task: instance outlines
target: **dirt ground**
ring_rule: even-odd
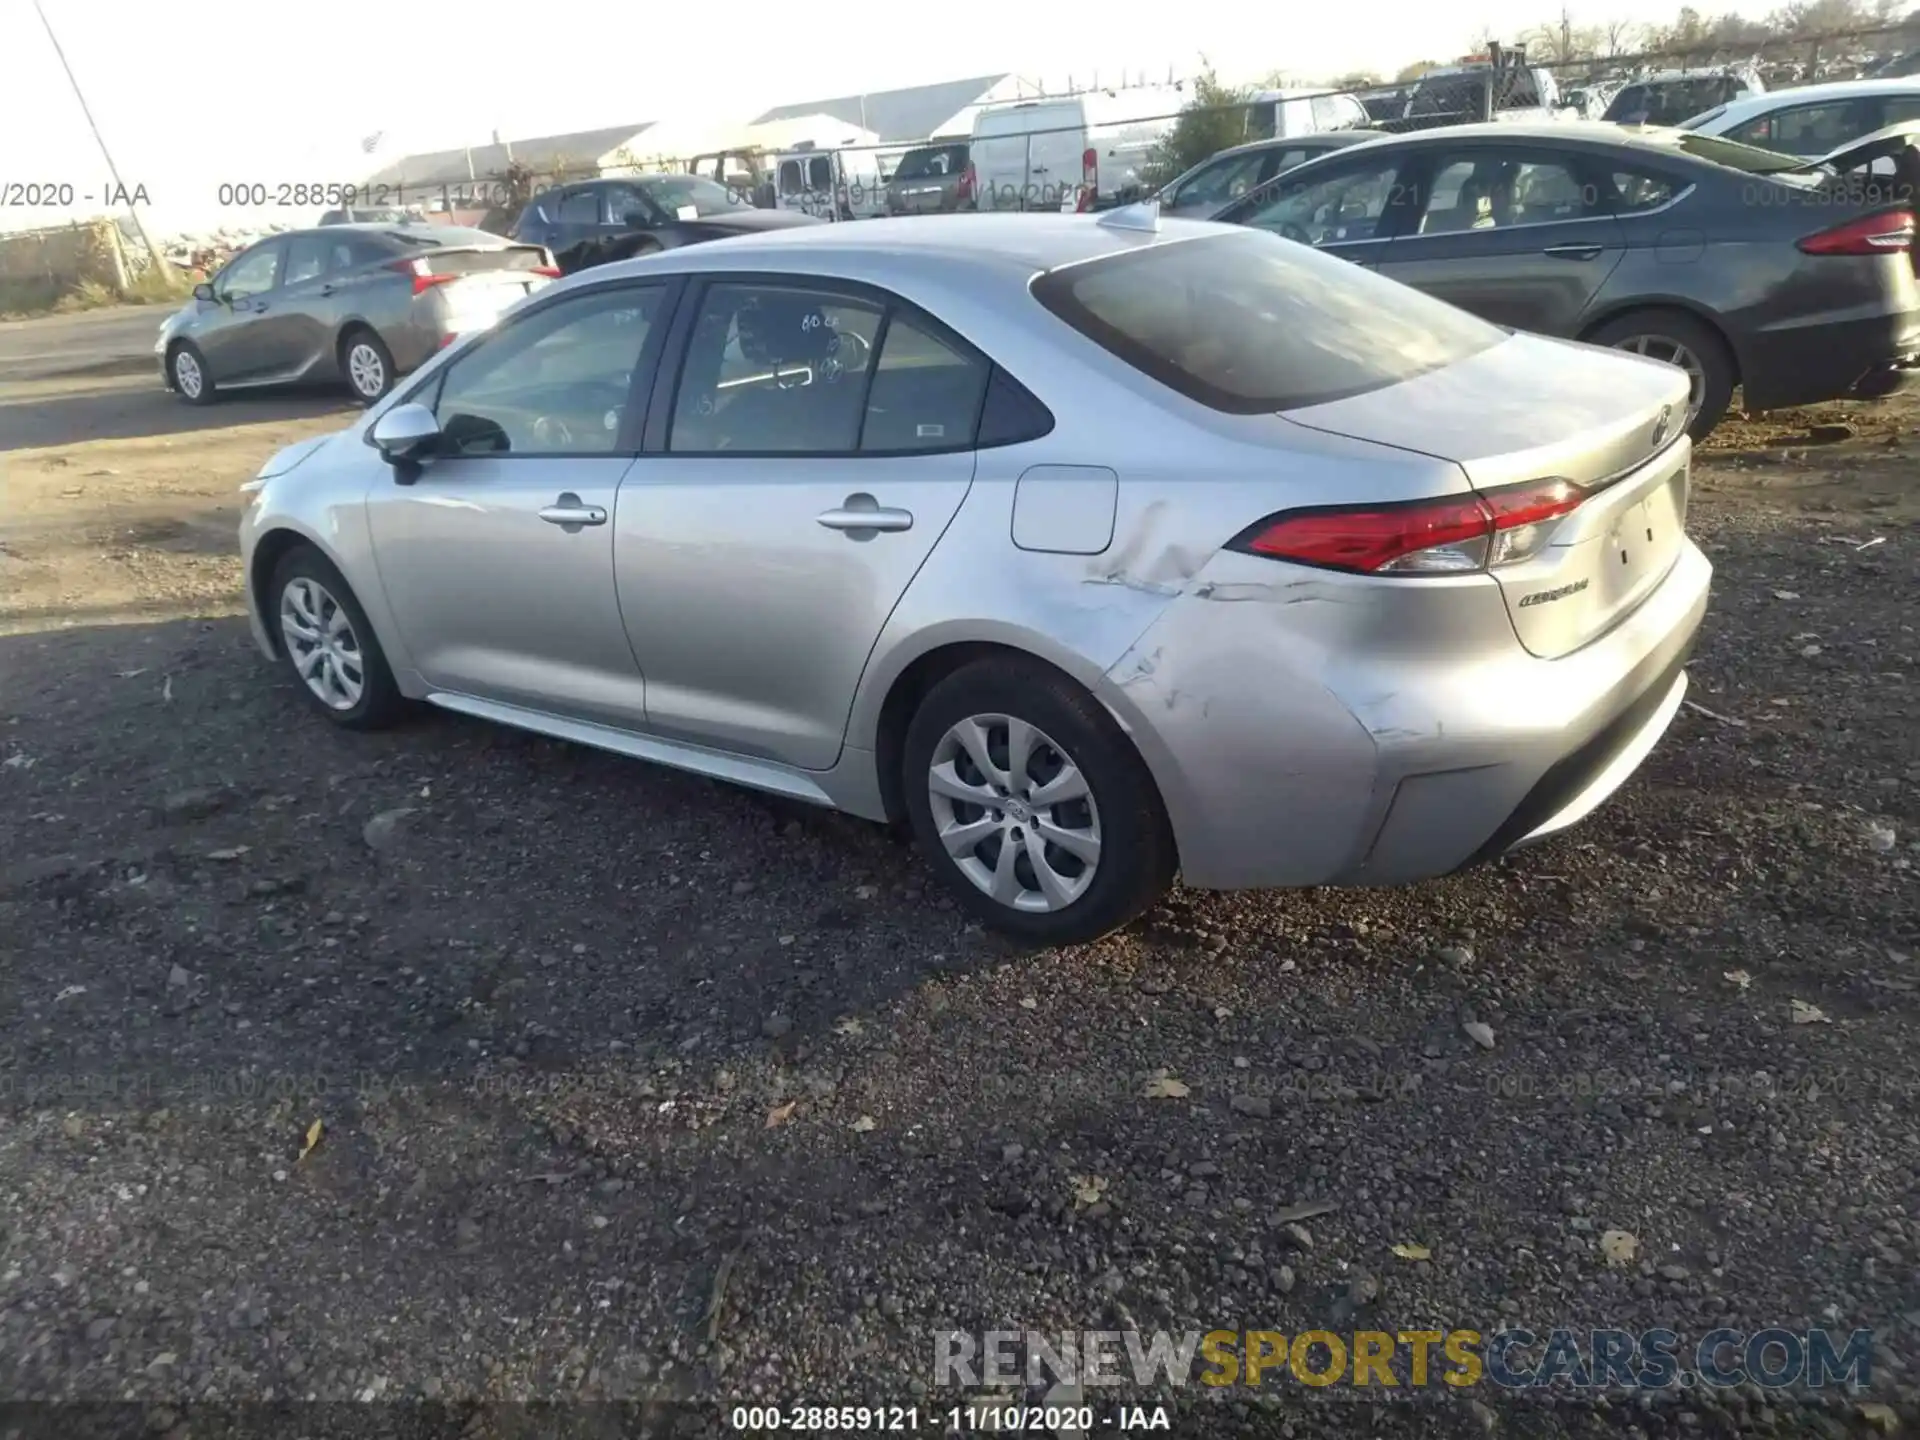
[[[214,1433],[238,1402],[401,1401],[300,1412],[300,1433],[516,1434],[507,1401],[650,1401],[688,1433],[721,1433],[737,1400],[911,1405],[935,1433],[964,1392],[935,1382],[935,1330],[1548,1328],[1873,1330],[1872,1375],[1862,1392],[1693,1387],[1552,1402],[1482,1386],[1387,1393],[1297,1384],[1162,1392],[1177,1434],[1878,1434],[1920,1422],[1919,847],[1920,405],[1911,399],[1732,421],[1700,455],[1692,527],[1718,569],[1689,706],[1636,780],[1583,827],[1493,868],[1399,891],[1174,896],[1142,925],[1091,947],[1029,954],[964,924],[908,850],[869,826],[444,714],[371,738],[331,732],[250,648],[239,614],[235,491],[275,447],[345,423],[349,410],[327,395],[249,398],[194,411],[141,375],[0,385],[0,1396],[123,1403],[149,1433]]]

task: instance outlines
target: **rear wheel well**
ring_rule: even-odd
[[[1739,356],[1724,328],[1712,315],[1680,303],[1635,303],[1622,306],[1600,315],[1584,326],[1578,338],[1585,341],[1602,329],[1624,319],[1665,314],[1679,315],[1709,330],[1720,342],[1730,365],[1733,385],[1737,387],[1742,382]]]
[[[275,529],[256,541],[247,582],[263,620],[271,615],[270,598],[266,593],[279,562],[290,551],[304,545],[311,546],[312,542],[299,532],[289,529]],[[281,650],[281,639],[274,625],[268,622],[263,626],[277,655]]]
[[[881,795],[888,823],[900,827],[909,823],[903,785],[902,764],[907,730],[924,696],[949,675],[976,661],[996,658],[1027,665],[1044,665],[1077,686],[1080,682],[1053,663],[1017,647],[991,642],[957,642],[936,648],[914,659],[893,682],[882,705],[875,740],[875,759]],[[1148,784],[1157,788],[1152,772],[1130,737],[1125,737],[1140,762]]]

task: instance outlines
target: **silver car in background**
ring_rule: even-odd
[[[239,252],[162,325],[155,347],[165,384],[189,403],[208,404],[222,391],[261,385],[314,381],[342,381],[363,404],[382,398],[399,376],[415,369],[453,339],[490,326],[506,308],[559,275],[549,251],[473,229],[399,222],[334,224],[270,236]]]
[[[380,726],[415,700],[912,828],[929,862],[983,920],[1036,943],[1083,941],[1138,916],[1177,875],[1199,888],[1405,883],[1451,872],[1573,825],[1621,785],[1659,740],[1683,699],[1686,661],[1708,600],[1710,565],[1685,533],[1690,460],[1684,372],[1647,359],[1501,329],[1358,267],[1269,234],[1156,216],[1144,206],[1107,215],[928,217],[771,232],[606,266],[557,283],[487,333],[453,347],[349,430],[282,450],[252,483],[240,533],[253,635],[319,713],[348,728]]]

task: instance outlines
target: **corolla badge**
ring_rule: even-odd
[[[1650,438],[1652,448],[1656,450],[1662,446],[1668,437],[1674,408],[1670,405],[1663,407],[1653,427]]]

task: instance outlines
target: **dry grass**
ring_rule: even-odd
[[[68,313],[131,304],[179,304],[192,293],[192,279],[174,267],[151,267],[132,279],[124,293],[90,279],[71,286],[44,279],[22,280],[0,280],[0,319],[18,319],[57,313]]]

